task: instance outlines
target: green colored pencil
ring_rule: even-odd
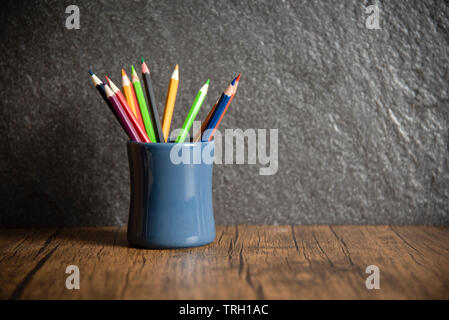
[[[192,124],[198,113],[205,98],[207,94],[208,89],[210,80],[208,79],[206,83],[202,86],[195,99],[185,120],[180,133],[176,140],[176,143],[180,143],[184,142],[187,136]]]
[[[147,105],[142,88],[140,81],[135,70],[134,66],[131,66],[132,72],[132,81],[136,96],[139,106],[146,131],[150,140],[156,142],[155,134],[149,113]]]

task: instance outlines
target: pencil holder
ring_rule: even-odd
[[[147,248],[177,248],[201,246],[212,242],[215,238],[215,227],[212,200],[212,181],[214,142],[180,143],[140,143],[128,141],[127,145],[130,173],[131,188],[130,209],[127,236],[129,243],[135,246]]]

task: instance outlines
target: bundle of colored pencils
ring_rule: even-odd
[[[170,80],[163,114],[161,123],[159,115],[149,69],[143,58],[142,60],[142,76],[144,84],[144,89],[133,65],[131,68],[131,81],[122,68],[122,91],[106,76],[106,83],[99,79],[93,72],[89,70],[94,85],[131,141],[146,143],[163,143],[170,142],[169,135],[179,82],[179,65],[176,66]],[[239,74],[221,95],[203,122],[199,131],[195,135],[192,141],[211,141],[236,92],[240,78]],[[191,127],[203,103],[209,89],[209,80],[207,80],[198,93],[183,124],[180,132],[174,142],[179,143],[185,142]]]

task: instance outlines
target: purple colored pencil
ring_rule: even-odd
[[[111,88],[106,84],[104,86],[106,94],[106,95],[111,103],[112,107],[114,108],[115,112],[119,119],[122,126],[131,140],[134,141],[141,142],[141,141],[138,135],[127,116],[120,103],[118,99],[115,95]]]

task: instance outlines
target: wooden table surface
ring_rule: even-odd
[[[129,247],[126,240],[126,227],[30,229],[0,229],[0,299],[7,299],[429,299],[449,299],[449,228],[425,226],[229,226],[217,228],[217,238],[211,245],[192,249],[164,250],[148,250]],[[64,284],[68,276],[65,272],[68,265],[78,265],[80,272],[80,290],[68,290]],[[364,285],[368,276],[365,272],[368,265],[377,265],[380,271],[380,290],[368,290]]]

